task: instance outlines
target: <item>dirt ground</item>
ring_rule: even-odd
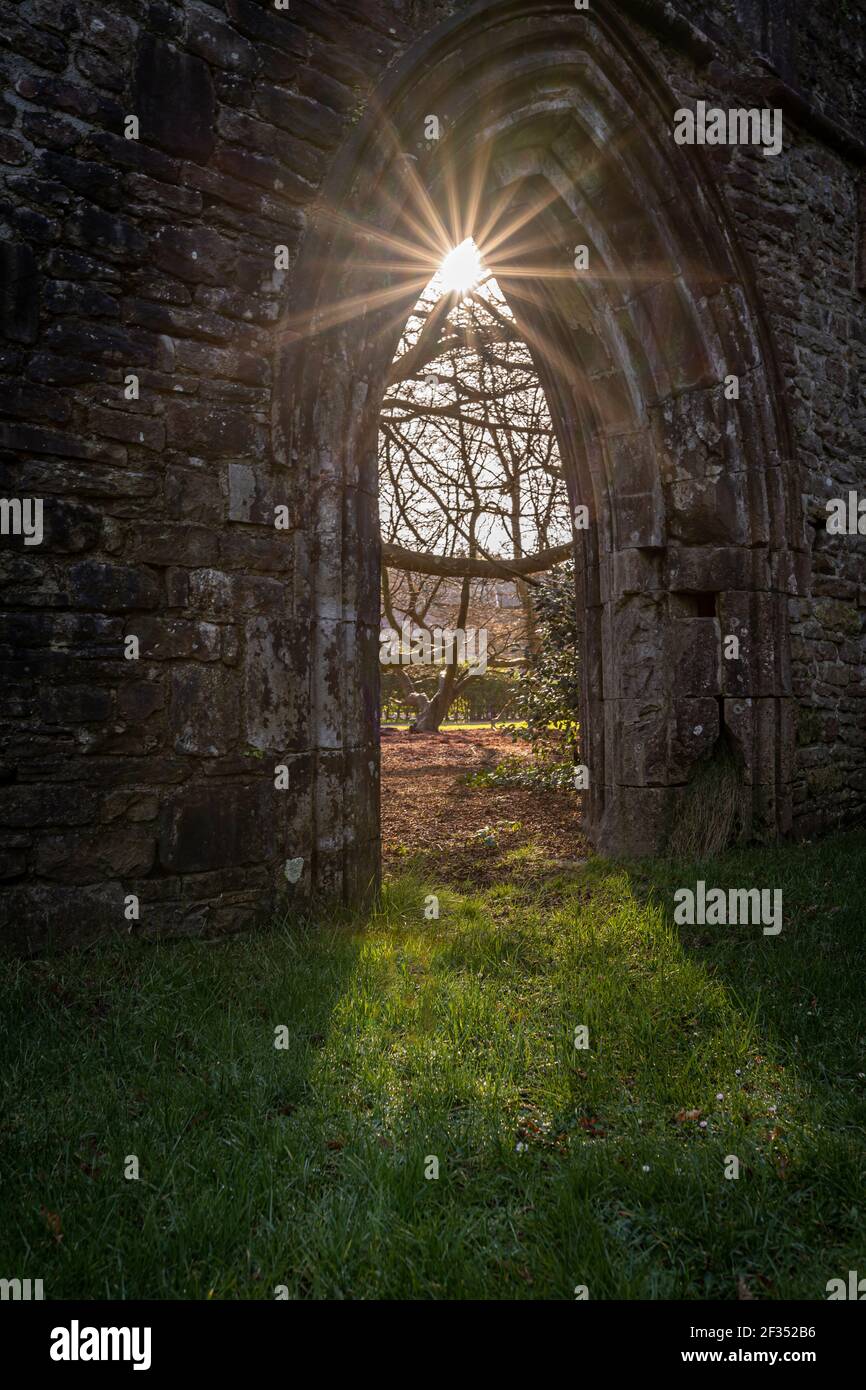
[[[495,880],[505,854],[531,844],[541,859],[580,860],[590,852],[580,830],[580,799],[578,795],[509,787],[473,787],[466,784],[466,774],[494,767],[506,756],[529,756],[529,749],[492,729],[448,730],[436,735],[396,731],[382,735],[382,848],[384,869],[398,870],[409,855],[424,853],[442,876],[456,882],[468,878],[485,883]]]

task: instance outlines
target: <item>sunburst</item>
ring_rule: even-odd
[[[473,239],[469,237],[447,253],[439,269],[443,288],[447,291],[465,295],[478,284],[482,274],[481,257]]]

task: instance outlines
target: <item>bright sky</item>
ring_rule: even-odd
[[[399,487],[412,489],[411,505],[422,534],[440,531],[443,512],[464,510],[469,503],[461,478],[456,425],[441,412],[459,402],[452,374],[459,371],[462,414],[477,417],[486,413],[483,404],[466,400],[466,392],[489,390],[490,370],[482,383],[479,353],[470,347],[454,347],[454,329],[484,323],[496,333],[496,321],[515,319],[496,280],[486,271],[475,242],[469,237],[446,255],[409,317],[397,351],[397,359],[414,346],[432,309],[444,294],[456,294],[443,331],[451,337],[452,348],[446,357],[431,361],[420,371],[424,380],[399,383],[386,392],[385,402],[407,397],[440,413],[404,421],[398,433],[436,464],[432,467],[417,458],[415,471],[421,479],[434,478],[439,465],[456,480],[453,488],[429,496],[404,470]],[[532,446],[531,462],[521,466],[521,537],[524,553],[571,539],[565,484],[539,466],[544,461],[556,471],[560,465],[559,451],[551,432],[552,444],[537,435]],[[519,341],[495,347],[496,355],[507,354],[507,405],[502,400],[492,413],[498,420],[516,420],[512,444],[520,457],[528,448],[528,436],[518,428],[523,419],[534,419],[537,428],[553,432],[549,410],[527,346]],[[514,553],[510,522],[497,515],[496,508],[508,507],[506,481],[500,450],[511,447],[500,428],[500,449],[492,434],[480,426],[472,432],[479,445],[473,470],[482,496],[490,499],[491,509],[478,526],[478,541],[488,553],[507,556]],[[386,533],[393,488],[385,474],[380,479],[380,512]],[[547,537],[539,537],[535,517],[553,493],[557,499],[548,518]],[[401,526],[399,540],[413,548],[424,547]],[[472,291],[485,307],[480,314],[477,303],[459,297]],[[429,547],[440,553],[449,548],[439,541]],[[457,540],[456,553],[466,553],[466,545]]]

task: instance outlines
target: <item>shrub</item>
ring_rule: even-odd
[[[578,762],[580,684],[579,635],[576,612],[574,564],[570,561],[551,571],[536,588],[534,595],[536,638],[535,653],[530,664],[520,677],[514,702],[515,723],[505,727],[513,738],[529,742],[538,763],[564,765]]]

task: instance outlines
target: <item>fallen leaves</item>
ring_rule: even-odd
[[[606,1137],[607,1131],[602,1122],[598,1117],[580,1117],[578,1123],[587,1135],[591,1138],[602,1138]]]
[[[528,788],[469,786],[465,774],[491,767],[516,750],[514,744],[500,730],[480,729],[470,733],[452,729],[440,735],[397,734],[382,741],[382,827],[383,855],[386,866],[410,854],[436,854],[438,872],[448,881],[461,882],[470,877],[475,884],[494,882],[502,875],[501,857],[505,852],[532,843],[542,854],[559,855],[565,843],[577,851],[587,848],[581,831],[579,798],[568,794],[556,795]]]

